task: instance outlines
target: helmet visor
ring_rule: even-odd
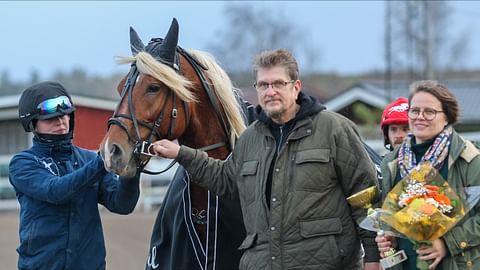
[[[48,99],[40,103],[37,107],[38,111],[39,111],[40,115],[47,115],[52,114],[56,112],[63,112],[67,110],[72,109],[72,104],[67,96],[59,96],[59,97]]]

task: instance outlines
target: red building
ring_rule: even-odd
[[[89,98],[77,96],[71,96],[76,107],[75,116],[74,145],[92,150],[97,150],[101,141],[107,130],[107,123],[109,118],[113,115],[117,102],[113,101],[101,100],[97,98]]]

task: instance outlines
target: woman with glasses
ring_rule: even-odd
[[[460,191],[467,186],[480,186],[480,152],[471,142],[458,135],[453,127],[458,118],[459,109],[457,100],[447,87],[435,81],[428,80],[414,83],[410,88],[408,116],[411,132],[401,146],[397,148],[386,156],[382,162],[381,167],[383,178],[383,197],[404,177],[410,173],[417,165],[423,162],[430,162],[433,166],[455,191]],[[428,261],[430,269],[441,269],[445,270],[462,269],[480,269],[480,218],[475,207],[454,227],[441,238],[433,241],[431,246],[425,245],[415,250],[409,240],[401,238],[396,239],[389,236],[378,236],[376,240],[381,256],[393,246],[406,252],[408,259],[401,264],[389,269],[416,269],[416,259]]]
[[[102,159],[95,153],[78,147],[72,144],[75,108],[70,96],[62,85],[54,82],[42,82],[29,87],[22,93],[19,103],[19,118],[26,132],[33,132],[34,136],[32,147],[17,154],[12,158],[9,167],[9,179],[15,190],[20,206],[20,219],[19,228],[20,244],[17,249],[19,256],[18,269],[86,269],[105,269],[105,258],[106,254],[98,204],[101,204],[111,211],[120,214],[127,214],[133,211],[139,196],[139,178],[123,179],[105,171]]]

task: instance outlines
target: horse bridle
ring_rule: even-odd
[[[130,115],[118,113],[119,104],[112,117],[108,121],[108,128],[113,124],[118,126],[127,133],[128,140],[135,145],[133,156],[137,166],[137,170],[147,173],[158,174],[165,172],[174,165],[174,161],[165,169],[160,172],[151,172],[144,169],[148,162],[149,161],[142,161],[141,156],[154,156],[151,147],[154,138],[168,138],[173,134],[176,125],[176,121],[178,113],[176,106],[176,94],[172,91],[167,91],[168,93],[161,107],[161,111],[155,121],[151,124],[136,118],[135,113],[135,109],[132,96],[134,87],[140,74],[135,63],[133,63],[130,70],[122,90],[121,97],[122,101],[127,94],[128,107]],[[172,96],[173,102],[169,126],[167,136],[163,137],[158,129],[165,115],[165,113],[167,102],[171,95]],[[130,134],[125,123],[120,120],[123,118],[128,119],[133,123],[135,130],[135,138]],[[143,140],[140,134],[140,125],[150,130],[147,140]],[[187,103],[183,102],[187,116],[185,117],[186,125],[188,125],[189,116]]]
[[[136,146],[132,154],[137,165],[137,171],[149,174],[155,175],[163,173],[169,170],[176,162],[174,159],[165,169],[158,172],[153,172],[145,169],[145,167],[148,163],[148,161],[142,161],[141,157],[142,155],[151,157],[156,156],[151,148],[154,147],[152,143],[154,138],[158,139],[163,138],[170,138],[175,129],[178,112],[176,106],[176,94],[171,90],[167,91],[168,93],[161,107],[161,111],[153,124],[148,123],[137,119],[135,115],[135,108],[132,100],[133,90],[140,74],[135,63],[133,63],[130,70],[121,93],[121,101],[127,95],[128,108],[131,115],[121,114],[118,113],[119,104],[113,115],[108,121],[108,128],[113,124],[118,126],[127,133],[128,140]],[[170,121],[167,136],[163,136],[158,129],[164,117],[167,103],[167,102],[171,94],[172,98],[172,108]],[[132,138],[131,134],[128,131],[128,127],[120,120],[123,118],[130,120],[134,125],[136,138]],[[221,142],[200,148],[200,150],[207,151],[215,149],[224,146],[225,142]],[[187,103],[182,101],[186,115],[185,118],[185,126],[188,127],[190,118],[189,109]],[[151,130],[146,140],[143,140],[140,134],[140,126],[146,127]]]

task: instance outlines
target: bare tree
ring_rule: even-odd
[[[285,48],[291,51],[300,60],[303,71],[313,70],[319,58],[319,53],[314,47],[309,39],[309,32],[290,20],[288,15],[280,9],[264,8],[255,8],[247,4],[242,4],[234,3],[226,5],[225,12],[225,17],[228,21],[218,33],[209,46],[210,51],[222,62],[223,66],[230,71],[239,72],[245,72],[251,70],[253,58],[258,52],[268,49]]]
[[[392,61],[386,64],[391,67],[394,71],[404,71],[408,72],[408,76],[411,80],[422,79],[440,79],[442,73],[450,69],[460,68],[464,65],[468,50],[468,36],[466,32],[454,33],[451,32],[451,17],[453,10],[449,5],[448,1],[387,1],[391,16],[387,18],[389,27],[386,32],[389,41],[386,45],[386,51],[391,51],[391,57],[386,61]]]

